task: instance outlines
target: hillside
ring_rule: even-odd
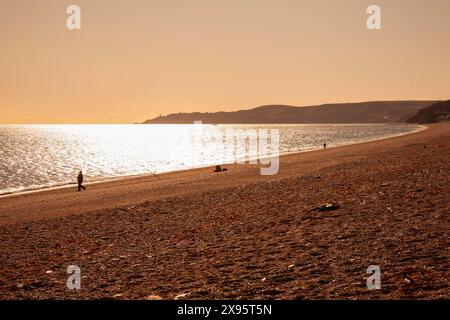
[[[309,123],[402,123],[416,114],[419,110],[431,105],[435,101],[379,101],[377,102],[347,103],[337,104],[327,104],[316,106],[310,106],[300,107],[285,105],[267,105],[248,110],[243,110],[231,112],[196,113],[177,113],[146,120],[144,124],[188,124],[197,121],[201,121],[206,124],[253,124],[270,123],[275,124],[284,123],[288,124]]]
[[[418,112],[416,115],[407,120],[408,123],[420,123],[418,124],[436,123],[442,121],[450,121],[450,100],[438,102],[430,106],[420,110]]]

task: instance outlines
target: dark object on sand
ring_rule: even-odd
[[[316,211],[320,212],[327,211],[331,211],[336,210],[340,208],[340,206],[339,204],[331,203],[327,203],[312,209],[311,208],[310,212]]]
[[[219,172],[228,171],[228,169],[226,168],[222,168],[220,165],[216,165],[214,172]]]
[[[84,177],[82,171],[80,171],[78,177],[77,176],[78,186],[78,191],[81,191],[81,189],[86,190],[86,188],[82,185]]]
[[[327,144],[325,143],[323,144],[324,150],[325,150],[327,146]]]

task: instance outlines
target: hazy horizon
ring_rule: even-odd
[[[449,98],[450,72],[449,52],[450,22],[447,16],[450,9],[450,1],[398,0],[349,0],[342,3],[330,0],[308,1],[234,1],[222,2],[199,0],[182,3],[158,0],[148,1],[88,0],[66,1],[49,0],[21,2],[8,0],[0,0],[0,45],[0,124],[40,124],[133,123],[171,113],[233,111],[275,104],[299,106],[374,101],[445,100]],[[382,30],[370,31],[366,28],[367,7],[374,3],[381,7]],[[66,8],[73,3],[81,7],[81,30],[67,30],[66,25]]]
[[[196,110],[180,112],[181,111],[175,111],[165,114],[160,114],[163,116],[174,114],[183,113],[187,114],[196,113],[214,113],[242,111],[257,109],[257,108],[269,106],[285,106],[303,108],[314,107],[318,107],[328,105],[338,105],[366,103],[377,102],[396,102],[409,101],[413,102],[428,101],[436,101],[434,100],[381,100],[377,101],[363,101],[345,102],[341,102],[325,103],[317,105],[312,105],[296,106],[279,103],[265,104],[258,106],[254,106],[247,108],[229,110],[205,111],[200,111]],[[40,122],[24,123],[0,123],[0,125],[66,125],[86,125],[93,124],[91,125],[110,124],[124,125],[135,124],[144,124],[144,121],[158,118],[161,115],[156,115],[152,117],[145,119],[139,119],[135,121],[129,122],[83,122],[75,123],[77,122],[51,123],[45,122],[39,123]],[[354,124],[360,123],[355,121]],[[353,123],[353,122],[348,122],[348,124]],[[450,100],[450,99],[443,99],[445,100]],[[376,125],[376,122],[372,123]],[[391,123],[390,121],[385,123]],[[330,122],[325,122],[328,124]]]

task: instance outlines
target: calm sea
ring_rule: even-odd
[[[222,143],[209,139],[208,131],[221,132],[232,129],[279,129],[279,153],[303,151],[321,148],[325,141],[330,147],[379,139],[408,133],[419,130],[420,126],[399,124],[347,124],[340,125],[201,125],[202,138],[198,140],[198,128],[193,125],[0,125],[0,194],[65,185],[75,182],[78,171],[82,169],[88,182],[116,177],[152,173],[158,173],[225,163],[231,159],[224,158]],[[237,148],[237,157],[245,155],[247,145]],[[192,156],[194,150],[201,150],[196,156]]]

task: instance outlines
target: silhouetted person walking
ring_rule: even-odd
[[[325,143],[323,144],[324,150],[325,150],[327,146],[327,144]]]
[[[82,171],[80,171],[78,177],[77,176],[78,186],[78,191],[81,191],[81,189],[86,190],[86,188],[82,185],[83,181],[83,175]]]

